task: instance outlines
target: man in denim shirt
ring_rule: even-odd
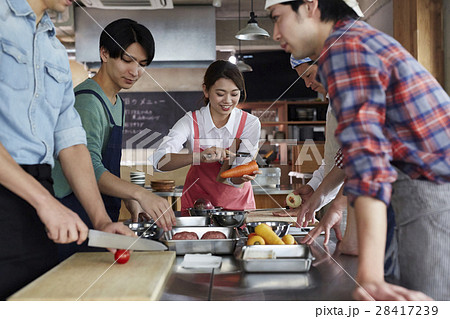
[[[78,114],[73,107],[74,97],[68,58],[64,48],[55,36],[55,28],[45,10],[51,9],[62,13],[72,1],[65,0],[7,0],[0,2],[0,96],[2,101],[0,111],[0,299],[4,299],[54,266],[57,260],[56,243],[82,242],[86,239],[88,230],[86,226],[76,214],[61,204],[53,196],[51,168],[54,164],[53,157],[57,155],[62,164],[64,173],[89,215],[95,228],[106,231],[134,235],[124,224],[112,223],[106,212],[98,190],[89,153],[86,147],[86,137]]]

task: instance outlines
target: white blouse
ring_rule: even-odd
[[[243,111],[235,107],[232,111],[229,119],[226,125],[221,128],[217,128],[212,119],[209,104],[196,112],[199,130],[200,148],[204,150],[211,147],[229,148],[233,142],[239,127],[241,116]],[[191,154],[194,146],[194,129],[192,112],[188,112],[170,129],[169,134],[165,136],[159,147],[149,159],[156,171],[159,162],[164,155],[171,153],[179,153],[183,148],[183,144],[188,141],[187,146]],[[240,138],[241,142],[238,151],[250,153],[253,157],[241,158],[237,158],[233,166],[240,165],[245,163],[256,157],[258,149],[258,143],[260,138],[261,124],[258,118],[254,115],[248,114],[242,134]]]

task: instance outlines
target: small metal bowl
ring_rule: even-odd
[[[244,223],[245,219],[247,216],[247,212],[245,211],[218,211],[213,213],[212,214],[213,220],[219,225],[223,227],[239,227]]]
[[[123,223],[130,228],[137,236],[148,239],[157,240],[161,237],[164,232],[165,231],[161,228],[152,220],[141,222],[133,222],[130,220],[128,220]]]
[[[260,224],[264,223],[271,227],[273,231],[278,235],[276,236],[282,237],[288,233],[290,227],[290,223],[288,222],[272,221],[262,221],[260,222],[252,222],[246,223],[246,231],[247,235],[254,232],[255,231],[255,227],[259,225]]]
[[[216,207],[212,209],[202,209],[188,208],[188,211],[191,216],[210,216],[210,214],[217,212],[222,210],[222,207]]]

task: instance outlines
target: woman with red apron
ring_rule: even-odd
[[[206,106],[195,112],[188,113],[175,124],[154,155],[154,167],[161,171],[173,170],[187,165],[191,165],[185,181],[181,202],[182,215],[187,215],[187,209],[193,207],[196,199],[205,199],[210,201],[215,207],[219,206],[226,210],[242,210],[255,208],[255,199],[250,181],[255,178],[255,174],[224,180],[218,179],[219,173],[229,167],[243,164],[249,162],[251,158],[238,158],[229,166],[228,161],[228,154],[236,152],[247,152],[254,156],[257,152],[260,133],[260,122],[256,117],[237,108],[241,95],[245,95],[245,87],[242,75],[234,64],[220,60],[211,64],[205,74],[203,88]],[[189,144],[191,153],[187,154],[179,154],[185,142]]]

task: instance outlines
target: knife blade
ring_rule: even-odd
[[[165,245],[159,242],[152,240],[148,239],[144,239],[137,237],[133,237],[117,234],[109,233],[91,229],[89,229],[88,236],[88,246],[94,247],[109,248],[122,249],[150,251],[161,251],[169,249]]]

